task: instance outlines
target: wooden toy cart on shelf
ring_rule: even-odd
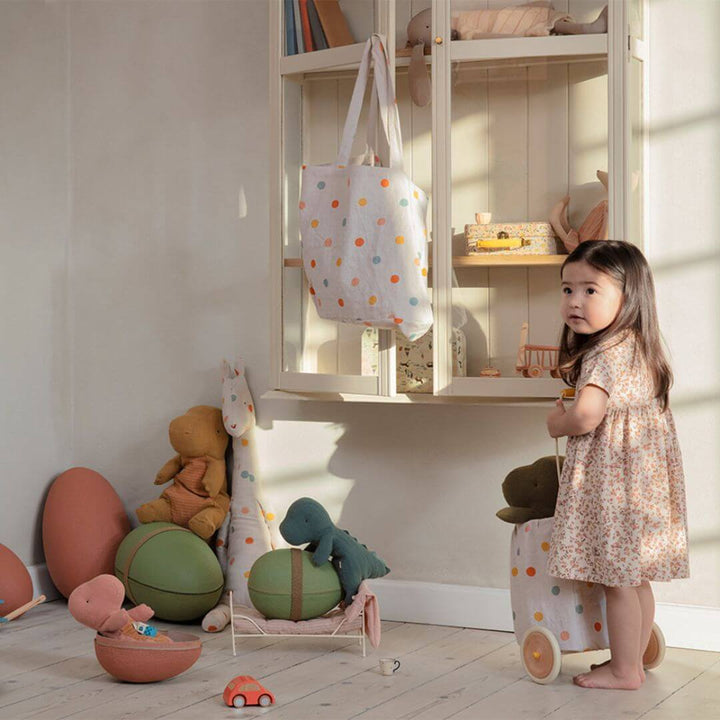
[[[521,373],[525,377],[536,378],[542,376],[544,371],[548,370],[553,378],[560,378],[560,373],[558,367],[559,346],[527,344],[528,328],[528,322],[522,324],[521,329],[520,341],[516,363],[516,371]]]

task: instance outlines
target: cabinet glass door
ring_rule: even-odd
[[[449,180],[450,212],[445,230],[447,251],[452,255],[449,325],[445,337],[450,346],[446,365],[448,384],[439,390],[448,394],[513,398],[555,398],[565,385],[557,376],[557,351],[562,323],[559,315],[561,266],[568,251],[549,221],[555,207],[567,197],[566,211],[555,212],[565,234],[584,225],[588,217],[607,217],[607,191],[603,182],[608,169],[608,74],[606,33],[534,36],[494,36],[503,6],[505,26],[513,24],[507,7],[522,3],[494,3],[480,13],[476,3],[454,0],[450,4],[449,27],[460,35],[449,47],[449,155],[446,164]],[[570,2],[568,10],[574,22],[592,22],[603,9],[604,1]]]

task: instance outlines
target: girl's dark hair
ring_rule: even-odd
[[[607,328],[590,335],[577,334],[565,324],[562,331],[560,344],[559,367],[563,380],[570,385],[575,386],[579,377],[583,360],[591,351],[619,334],[619,343],[628,330],[635,335],[638,348],[649,370],[654,383],[655,398],[660,399],[663,413],[668,405],[668,394],[673,381],[673,375],[662,345],[657,317],[654,284],[650,268],[641,251],[634,245],[623,241],[596,240],[582,242],[568,256],[561,268],[561,278],[566,265],[583,261],[616,281],[623,294],[620,310],[615,319]]]

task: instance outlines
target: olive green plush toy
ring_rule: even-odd
[[[549,456],[538,459],[530,465],[518,467],[509,473],[502,484],[502,493],[509,506],[499,510],[496,514],[500,519],[513,524],[523,523],[529,520],[550,517],[554,515],[559,485],[556,461],[555,456]],[[560,469],[565,459],[560,456]]]
[[[316,567],[330,559],[338,574],[344,594],[344,602],[349,605],[363,579],[381,577],[387,574],[390,570],[378,556],[344,530],[337,528],[322,505],[313,499],[305,497],[297,500],[291,505],[279,528],[282,537],[292,545],[310,544],[304,549],[313,553],[312,562]]]

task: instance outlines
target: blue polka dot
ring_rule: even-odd
[[[408,204],[408,200],[406,199],[401,199],[399,203],[401,206],[406,207]]]
[[[516,614],[514,610],[512,612],[513,620],[514,622],[516,618]]]
[[[414,306],[418,305],[419,301],[418,298],[414,297],[412,297],[409,299],[409,303],[413,306]]]
[[[317,188],[321,190],[325,188],[326,184],[324,181],[321,181],[317,183]]]
[[[343,218],[342,223],[343,228],[345,225],[346,227],[347,222],[347,218]]]
[[[251,474],[248,474],[248,478],[250,482],[254,482],[255,480],[255,476]]]
[[[553,586],[551,589],[552,594],[556,596],[559,595],[560,591],[560,590],[559,586]]]
[[[327,279],[324,279],[323,281],[323,285],[326,287],[328,287],[328,283],[329,284]]]
[[[374,256],[372,259],[373,264],[379,264],[381,261],[381,257],[379,256]]]
[[[249,474],[248,471],[245,470],[241,472],[241,477],[246,478],[250,475]]]
[[[232,394],[231,397],[231,401],[234,402],[237,400],[237,396],[234,394]]]
[[[577,614],[582,614],[584,609],[582,605],[581,604],[577,604],[579,605],[576,605],[575,610]]]

